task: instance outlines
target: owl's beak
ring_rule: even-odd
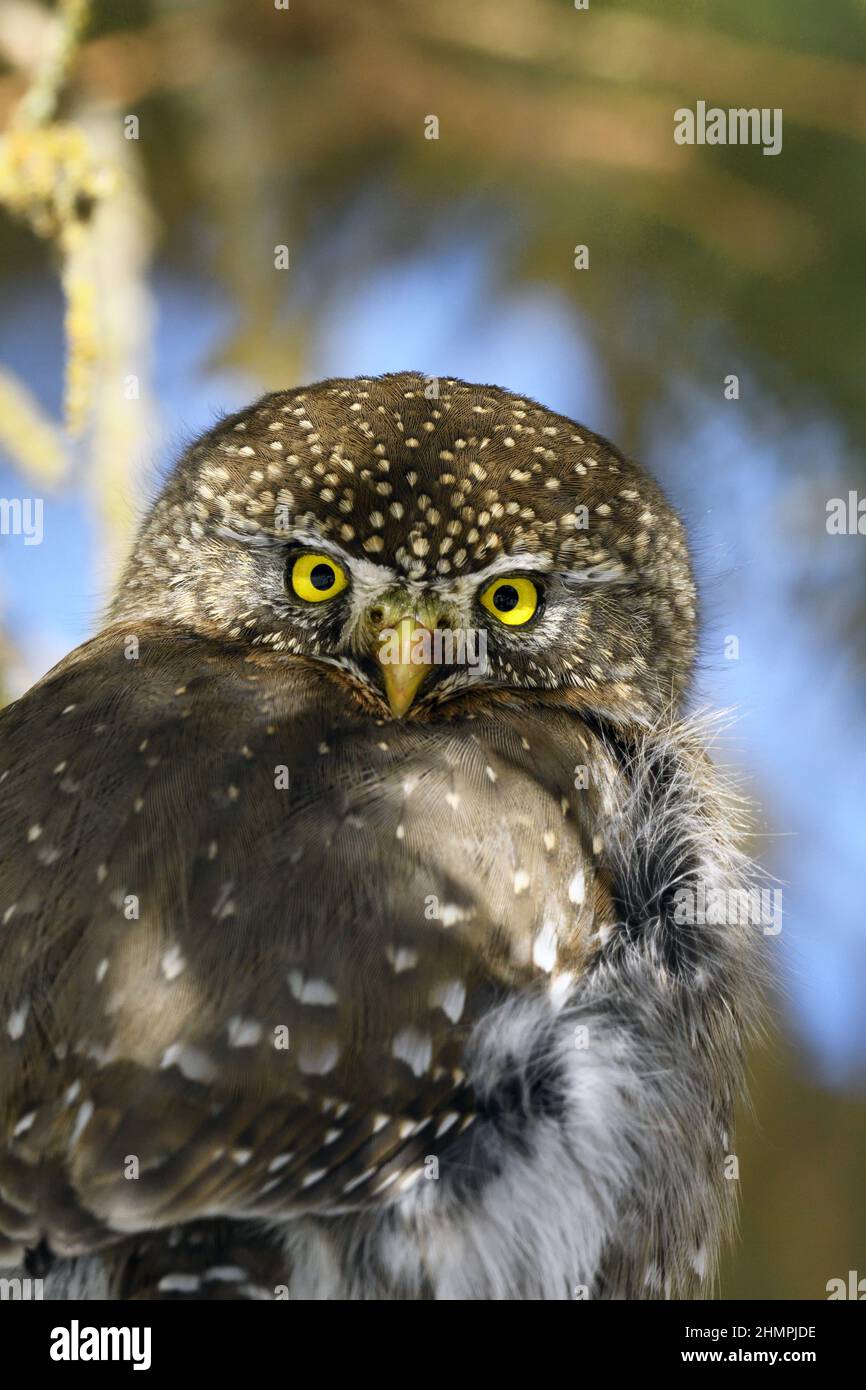
[[[385,640],[381,640],[373,656],[381,671],[386,696],[392,715],[396,719],[402,718],[410,708],[426,675],[433,669],[433,665],[424,661],[423,656],[429,654],[432,646],[432,631],[413,617],[404,616],[393,626]]]

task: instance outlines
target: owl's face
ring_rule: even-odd
[[[680,698],[691,674],[694,646],[694,591],[682,525],[651,479],[599,437],[536,404],[495,388],[448,380],[437,384],[413,373],[336,381],[270,396],[219,425],[186,452],[146,521],[115,599],[113,616],[128,623],[157,616],[193,631],[308,659],[343,677],[366,707],[394,717],[426,718],[467,693],[518,691],[524,699],[556,692],[581,692],[589,704],[616,717],[644,719]]]

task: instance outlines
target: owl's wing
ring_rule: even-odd
[[[480,1103],[464,1077],[463,1047],[474,1022],[509,993],[550,987],[580,971],[608,897],[593,860],[594,793],[575,792],[573,756],[558,755],[549,737],[533,748],[529,725],[504,716],[486,742],[467,720],[446,729],[378,722],[360,713],[344,687],[294,659],[254,654],[155,626],[132,635],[112,628],[73,653],[0,719],[0,1232],[10,1246],[31,1246],[44,1237],[61,1254],[96,1249],[124,1234],[212,1216],[275,1216],[305,1208],[336,1212],[388,1201],[473,1122]]]

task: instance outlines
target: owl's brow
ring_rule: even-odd
[[[620,560],[609,560],[581,567],[564,568],[557,566],[550,554],[525,552],[500,555],[486,566],[457,577],[434,579],[429,586],[442,593],[470,584],[474,589],[502,573],[537,572],[555,575],[569,587],[615,583],[633,583],[635,577]],[[353,556],[333,541],[310,528],[287,528],[278,532],[253,531],[241,532],[228,527],[218,527],[217,534],[221,537],[255,548],[279,548],[291,544],[308,545],[333,556],[354,576],[366,580],[368,584],[385,584],[412,582],[391,567]]]
[[[596,586],[602,584],[632,584],[638,577],[619,560],[609,560],[600,563],[578,568],[572,568],[556,571],[563,583],[571,587],[578,587],[587,585]]]
[[[339,545],[311,528],[288,527],[278,532],[237,532],[228,527],[219,527],[217,533],[220,537],[258,548],[283,548],[289,545],[304,545],[331,556],[336,559],[356,578],[387,585],[396,581],[399,577],[394,569],[350,554]]]
[[[513,553],[500,555],[484,568],[466,573],[457,579],[443,580],[433,586],[442,591],[471,584],[473,588],[482,586],[500,574],[512,574],[526,572],[554,575],[567,585],[575,587],[608,583],[631,583],[633,578],[620,561],[611,560],[578,568],[565,569],[555,563],[551,555],[543,553]]]

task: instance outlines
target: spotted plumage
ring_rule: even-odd
[[[45,1261],[56,1296],[183,1297],[461,1297],[684,1296],[707,1286],[733,1197],[723,1170],[745,1034],[754,1010],[754,928],[675,925],[672,895],[685,884],[743,885],[749,869],[735,847],[736,809],[702,751],[702,730],[680,720],[694,664],[695,598],[683,528],[656,485],[603,439],[532,402],[492,387],[399,374],[277,393],[219,424],[186,452],[144,521],[103,629],[0,717],[0,791],[4,803],[0,900],[0,1234],[7,1263]],[[423,638],[473,634],[469,647],[387,664],[384,633]]]

